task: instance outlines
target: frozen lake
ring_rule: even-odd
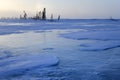
[[[120,34],[119,36],[120,30],[120,21],[98,20],[65,20],[58,22],[52,22],[46,21],[48,22],[40,21],[34,21],[30,20],[26,21],[22,20],[0,20],[0,74],[0,80],[119,80],[120,72]]]

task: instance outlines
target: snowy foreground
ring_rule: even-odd
[[[120,26],[120,20],[116,21],[108,20],[70,20],[50,21],[28,20],[13,20],[7,19],[9,20],[0,20],[0,80],[120,80]]]

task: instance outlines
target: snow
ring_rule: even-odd
[[[119,36],[120,32],[119,30],[114,30],[116,31],[92,31],[78,32],[70,33],[62,35],[64,37],[78,40],[85,39],[98,40],[120,40],[120,34]]]
[[[80,50],[93,51],[102,50],[106,50],[118,47],[120,47],[120,31],[119,27],[115,28],[111,28],[105,29],[106,28],[100,29],[93,28],[93,29],[90,28],[85,31],[85,30],[83,31],[71,32],[64,34],[60,34],[60,36],[65,38],[70,39],[83,41],[85,42],[81,42],[79,46],[80,48]],[[116,25],[113,26],[116,27]],[[96,26],[97,28],[97,25]],[[105,25],[104,26],[105,28]]]
[[[10,19],[5,20],[1,19],[0,22],[0,80],[53,80],[57,80],[61,79],[68,80],[113,80],[119,80],[120,62],[119,54],[120,50],[120,20],[116,21],[106,20],[69,20],[69,19],[57,21],[57,20],[52,22],[50,21],[28,20]],[[105,79],[103,78],[106,77]]]
[[[120,41],[95,41],[93,42],[85,43],[78,45],[80,46],[80,50],[89,51],[93,51],[106,50],[114,48],[120,47]]]
[[[23,72],[30,69],[39,67],[43,67],[57,65],[59,61],[59,60],[56,56],[48,54],[35,54],[37,55],[33,54],[35,55],[31,54],[25,54],[27,55],[23,55],[15,57],[11,57],[4,59],[0,60],[0,76],[11,75],[16,73],[16,74],[21,72],[22,71]]]

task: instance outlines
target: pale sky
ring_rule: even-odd
[[[36,12],[41,10],[41,12],[44,7],[47,9],[47,17],[49,18],[52,13],[56,18],[60,13],[61,17],[66,18],[81,18],[79,19],[84,18],[109,18],[111,17],[116,18],[120,18],[120,0],[0,0],[0,17],[19,17],[20,13],[21,15],[24,9],[28,14],[28,16],[32,16],[36,14]]]

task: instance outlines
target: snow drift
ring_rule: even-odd
[[[33,68],[37,68],[50,66],[57,65],[59,61],[59,59],[55,56],[47,54],[35,54],[37,55],[33,54],[35,55],[31,54],[27,54],[29,55],[23,55],[15,57],[11,57],[6,59],[0,60],[0,76],[4,76],[8,75],[17,74],[18,72],[18,74],[25,71]]]
[[[69,39],[80,40],[84,40],[84,43],[80,43],[80,50],[90,50],[94,51],[101,50],[107,50],[113,48],[120,47],[120,34],[119,36],[120,32],[119,30],[110,31],[104,30],[102,31],[86,31],[82,32],[84,31],[80,32],[82,31],[77,32],[62,34],[61,35],[61,36]]]

